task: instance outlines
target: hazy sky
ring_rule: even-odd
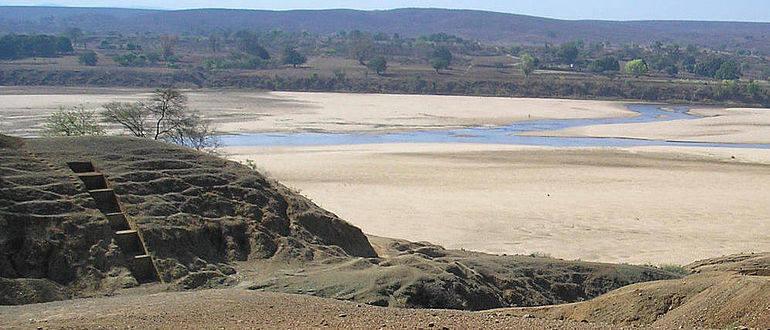
[[[595,19],[628,20],[650,19],[755,21],[770,22],[770,0],[577,0],[523,0],[495,1],[491,0],[463,1],[454,0],[440,1],[436,0],[420,1],[345,0],[341,1],[265,0],[266,1],[230,0],[206,1],[202,0],[182,1],[160,0],[137,0],[131,1],[103,0],[0,0],[0,5],[50,5],[73,6],[150,8],[175,9],[202,8],[236,8],[281,10],[296,9],[350,8],[357,9],[385,9],[411,7],[425,7],[475,9],[496,11],[566,19]]]

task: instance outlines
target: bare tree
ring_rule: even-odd
[[[151,114],[145,105],[141,102],[131,103],[112,102],[104,105],[105,111],[103,112],[104,120],[108,122],[120,124],[133,135],[137,137],[147,137],[149,133],[148,131],[147,122]]]
[[[199,150],[218,147],[218,140],[215,136],[209,122],[187,107],[187,99],[184,94],[174,88],[162,88],[154,91],[153,96],[148,102],[126,103],[113,102],[104,105],[105,110],[103,113],[105,121],[118,124],[135,136],[167,141]]]
[[[175,127],[168,135],[168,140],[176,144],[200,150],[211,148],[216,149],[219,145],[219,141],[210,127],[210,121],[204,120],[199,116],[195,114],[193,114],[182,119],[180,124],[175,126]]]
[[[207,42],[208,40],[208,46],[209,50],[213,53],[220,51],[221,43],[222,43],[221,39],[218,35],[214,34],[212,34],[208,37]]]
[[[358,60],[361,65],[366,65],[365,61],[369,59],[374,54],[375,50],[375,45],[373,40],[367,37],[362,35],[357,35],[352,42],[351,53],[352,57]]]
[[[154,95],[147,107],[148,111],[155,117],[155,133],[153,138],[157,140],[173,131],[181,124],[188,111],[187,104],[187,97],[178,90],[171,88],[161,88],[154,91]]]
[[[174,54],[174,49],[180,38],[176,35],[163,34],[160,38],[161,55],[165,61],[169,61]]]

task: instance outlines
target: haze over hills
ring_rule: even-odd
[[[767,40],[770,29],[770,23],[687,21],[622,21],[562,20],[474,10],[420,9],[414,8],[377,11],[343,10],[304,10],[280,11],[216,9],[178,10],[174,11],[133,9],[53,7],[0,7],[0,33],[56,33],[71,26],[95,33],[118,32],[123,34],[149,31],[174,33],[193,32],[204,33],[219,29],[239,30],[246,29],[279,29],[290,32],[308,31],[314,33],[327,34],[345,30],[396,33],[408,37],[443,32],[484,42],[502,44],[541,44],[545,42],[558,43],[572,40],[605,41],[615,44],[635,43],[646,44],[657,40],[717,48],[770,50]]]

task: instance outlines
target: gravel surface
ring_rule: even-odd
[[[541,319],[525,316],[513,316],[503,311],[471,312],[443,310],[426,310],[387,308],[301,295],[280,294],[231,289],[186,292],[84,299],[11,307],[0,307],[0,328],[18,329],[105,328],[132,328],[136,329],[163,328],[185,329],[194,328],[240,329],[311,328],[350,328],[443,329],[619,329],[616,326]]]

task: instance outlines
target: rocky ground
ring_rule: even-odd
[[[9,329],[82,329],[89,328],[122,329],[128,328],[143,329],[155,328],[178,329],[212,328],[247,329],[314,329],[321,328],[344,329],[573,329],[617,329],[621,327],[605,324],[550,320],[519,316],[504,312],[471,312],[444,310],[387,308],[301,295],[284,294],[227,289],[144,295],[128,295],[105,298],[80,299],[72,301],[10,307],[0,307],[0,325]]]

